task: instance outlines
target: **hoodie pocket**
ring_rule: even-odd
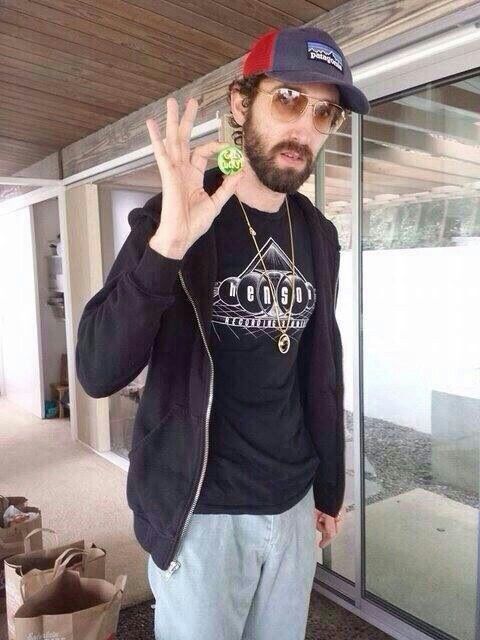
[[[131,461],[133,455],[138,448],[147,444],[150,439],[154,437],[156,432],[163,427],[163,426],[171,417],[177,409],[176,405],[171,405],[167,412],[159,421],[156,426],[150,428],[146,428],[145,425],[135,423],[131,450],[130,448],[128,456]]]
[[[136,503],[136,509],[142,511],[155,530],[162,535],[171,536],[175,535],[177,527],[194,492],[200,457],[201,430],[196,420],[189,416],[187,412],[174,405],[168,414],[163,417],[159,424],[134,446],[129,455],[130,463],[127,484],[130,495]]]

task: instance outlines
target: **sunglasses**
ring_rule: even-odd
[[[270,105],[271,115],[277,120],[281,122],[292,122],[300,118],[309,104],[311,104],[313,111],[313,121],[315,129],[320,133],[329,134],[335,133],[342,125],[349,111],[334,103],[326,100],[315,98],[297,90],[285,87],[279,87],[269,91],[257,89],[258,92],[266,94],[271,97]]]

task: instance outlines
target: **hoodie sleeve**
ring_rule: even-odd
[[[121,389],[134,379],[148,363],[152,346],[160,325],[162,314],[175,301],[174,284],[184,259],[175,259],[164,256],[151,248],[148,243],[159,223],[152,211],[145,208],[136,208],[129,213],[128,218],[131,230],[116,258],[103,287],[89,300],[84,309],[78,327],[76,351],[76,370],[79,381],[87,394],[95,398],[106,397]]]

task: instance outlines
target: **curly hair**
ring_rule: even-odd
[[[234,79],[228,86],[228,94],[226,98],[228,105],[230,114],[228,117],[228,121],[230,125],[234,130],[232,137],[235,143],[240,146],[242,145],[242,126],[237,123],[231,111],[231,95],[234,90],[238,91],[243,97],[242,102],[242,106],[246,108],[251,106],[258,92],[257,90],[262,80],[268,76],[265,74],[257,74]]]
[[[229,84],[226,99],[228,104],[229,112],[228,121],[230,125],[234,130],[232,134],[233,141],[237,145],[242,146],[242,140],[243,134],[241,125],[237,123],[231,111],[231,95],[233,90],[237,90],[243,96],[242,105],[244,108],[251,107],[255,98],[258,93],[258,88],[262,80],[268,77],[266,74],[257,74],[255,75],[245,76],[235,79]],[[351,114],[351,109],[345,106],[340,94],[339,105],[343,107],[347,115]]]

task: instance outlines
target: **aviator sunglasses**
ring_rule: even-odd
[[[309,104],[312,106],[314,127],[318,132],[326,134],[333,134],[341,127],[349,111],[334,103],[327,100],[315,98],[297,90],[286,87],[279,87],[268,91],[257,88],[258,92],[270,95],[270,103],[271,115],[280,122],[291,122],[300,118]]]

